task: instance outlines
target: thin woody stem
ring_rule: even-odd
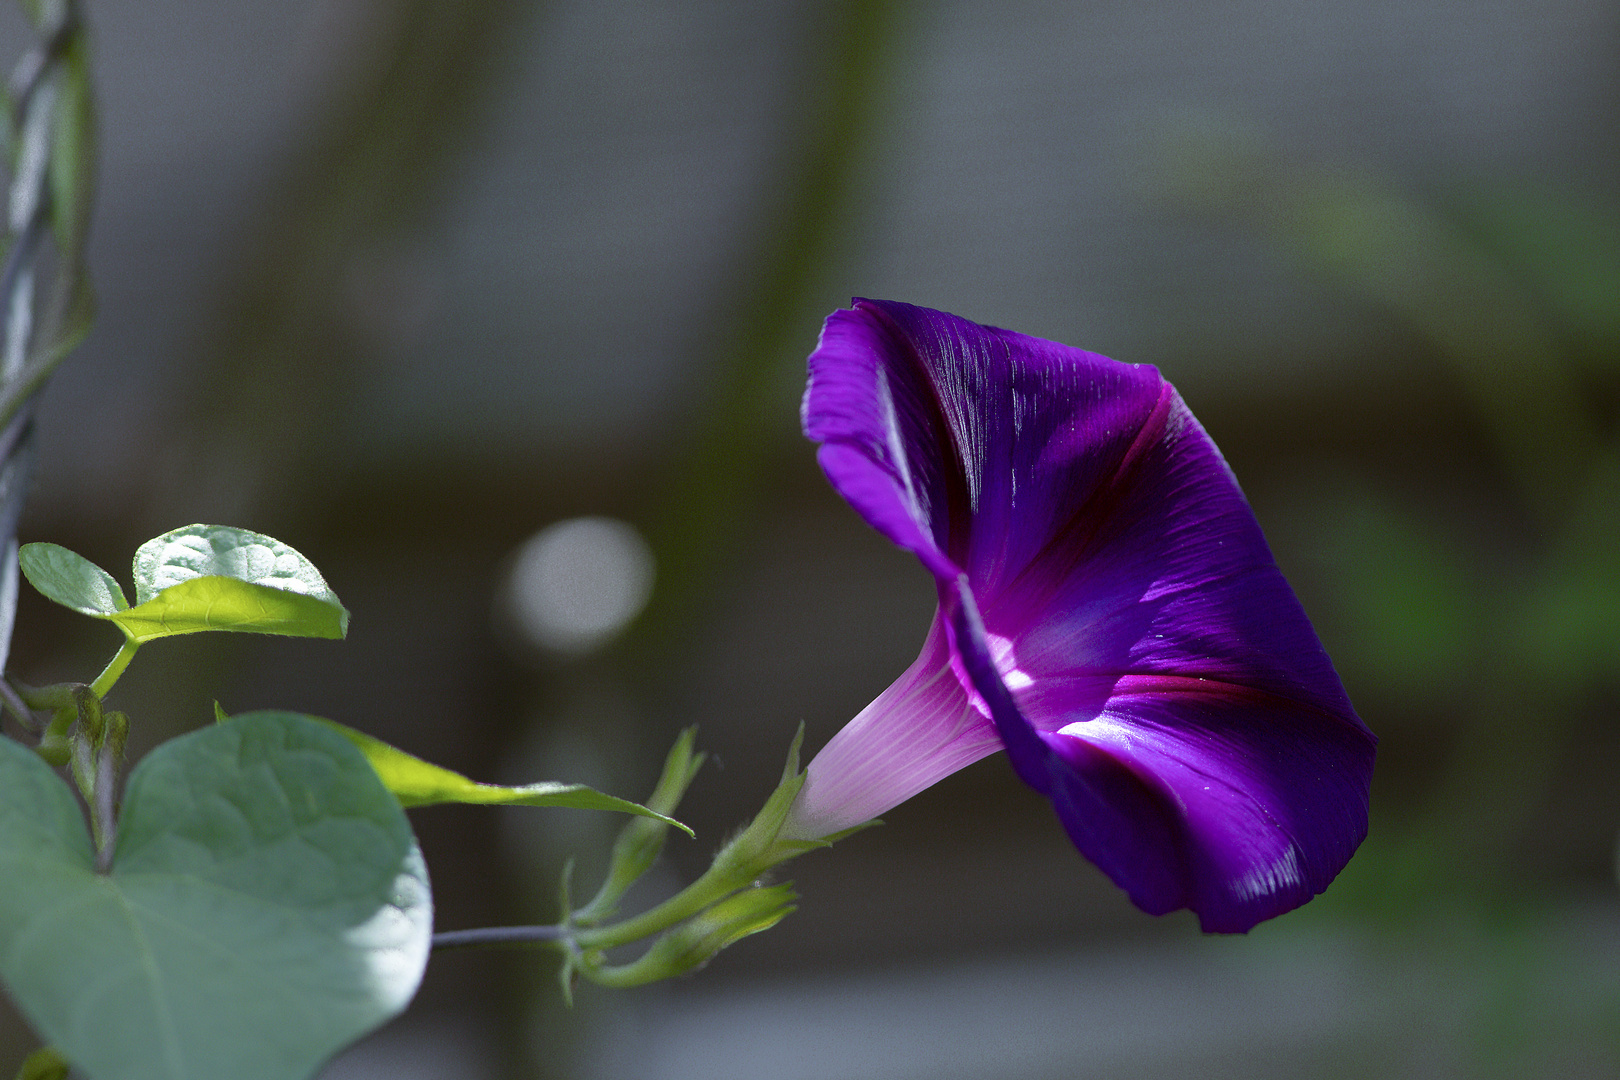
[[[433,935],[432,946],[433,950],[486,946],[515,946],[552,943],[565,940],[569,936],[568,927],[556,925],[505,926],[441,932]]]

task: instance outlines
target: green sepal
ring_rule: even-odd
[[[430,763],[347,726],[318,717],[310,717],[342,735],[362,752],[382,781],[404,807],[411,808],[447,803],[557,807],[620,812],[651,818],[691,834],[689,827],[663,814],[636,803],[601,793],[584,785],[553,782],[508,786],[480,783],[445,768]]]
[[[662,850],[667,832],[666,819],[639,817],[622,826],[613,846],[609,872],[598,893],[587,905],[572,915],[572,922],[581,925],[593,925],[611,916],[628,888],[650,868]],[[672,815],[706,758],[706,754],[693,752],[696,728],[689,727],[681,732],[667,757],[659,780],[647,802],[649,808],[661,815]],[[570,909],[565,905],[561,910],[566,913]]]
[[[749,825],[723,847],[702,876],[673,897],[649,911],[609,926],[581,929],[574,938],[583,950],[601,950],[648,938],[694,916],[735,893],[746,890],[774,866],[812,850],[829,846],[829,840],[784,839],[779,835],[793,802],[808,775],[799,769],[799,750],[803,735],[802,723],[792,742],[781,782]]]
[[[129,605],[120,586],[109,572],[73,551],[52,543],[30,543],[20,547],[18,553],[19,568],[31,585],[49,600],[86,615],[104,618],[128,609]]]
[[[842,840],[854,834],[873,827],[881,826],[885,824],[884,820],[875,818],[832,834],[821,837],[813,841],[805,841],[815,847],[829,847],[834,843]]]
[[[728,870],[746,879],[755,877],[774,866],[805,852],[830,845],[830,840],[784,840],[779,835],[795,798],[807,779],[807,773],[799,768],[799,753],[804,734],[804,726],[801,722],[791,743],[781,781],[748,827],[728,844],[717,856],[710,871]]]

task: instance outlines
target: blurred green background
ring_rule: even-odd
[[[908,664],[933,606],[926,574],[868,530],[825,486],[796,427],[804,361],[824,315],[856,294],[900,299],[1162,367],[1224,450],[1380,747],[1371,839],[1327,896],[1240,939],[1203,939],[1190,916],[1145,917],[1070,849],[1050,811],[991,758],[893,811],[887,825],[793,864],[801,911],[687,980],[558,1005],[549,958],[491,953],[439,955],[411,1012],[331,1065],[327,1077],[888,1078],[1620,1076],[1620,131],[1620,10],[1600,0],[911,4],[476,0],[157,0],[90,4],[105,158],[91,252],[101,320],[52,385],[41,418],[41,467],[21,529],[121,570],[141,540],[192,520],[236,524],[284,538],[313,559],[355,615],[349,642],[182,640],[147,650],[116,692],[142,749],[225,708],[287,707],[328,715],[485,780],[573,779],[639,798],[681,725],[716,755],[683,808],[700,839],[673,840],[656,890],[690,878],[768,793],[797,723],[813,751]],[[587,883],[617,822],[584,813],[443,808],[416,812],[444,929],[549,918],[557,871],[572,851]],[[589,514],[630,521],[650,546],[656,581],[646,613],[619,638],[549,648],[525,635],[511,585],[521,545],[546,525]],[[116,644],[105,629],[24,595],[12,667],[27,682],[89,677]],[[29,39],[19,14],[0,11],[0,56],[18,57]],[[611,562],[576,566],[579,587],[615,588]],[[8,1015],[0,1049],[19,1060],[31,1037]]]

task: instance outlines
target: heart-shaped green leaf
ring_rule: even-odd
[[[19,563],[22,573],[39,592],[52,601],[90,616],[106,617],[127,609],[129,605],[115,579],[105,570],[69,549],[50,543],[30,543],[19,548]]]
[[[177,529],[142,544],[134,558],[133,568],[137,605],[146,602],[168,587],[197,577],[220,576],[320,598],[339,606],[338,601],[312,563],[293,548],[266,535],[232,527],[198,524]]]
[[[692,834],[692,830],[676,820],[634,802],[607,795],[581,784],[541,782],[513,787],[476,782],[460,774],[425,761],[352,728],[327,720],[320,720],[354,744],[374,768],[383,783],[406,808],[448,803],[558,807],[624,812],[658,820]]]
[[[95,1080],[305,1080],[329,1054],[398,1013],[413,996],[426,962],[431,936],[431,901],[421,856],[399,805],[355,746],[319,723],[293,713],[249,713],[165,743],[140,763],[130,778],[112,871],[97,875],[82,815],[68,786],[29,749],[0,738],[0,977],[40,1034]]]
[[[135,641],[209,630],[231,630],[331,638],[344,637],[349,615],[313,564],[291,547],[263,534],[224,526],[192,525],[169,532],[140,546],[133,561],[136,606],[110,617]]]

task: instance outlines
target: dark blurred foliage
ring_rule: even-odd
[[[663,885],[690,876],[768,791],[799,720],[816,748],[912,659],[932,607],[925,576],[840,506],[795,433],[798,382],[822,315],[855,292],[879,292],[1165,367],[1227,455],[1380,747],[1372,837],[1326,897],[1240,941],[1201,941],[1189,919],[1143,917],[1069,849],[1048,810],[995,760],[958,774],[890,815],[891,823],[794,865],[801,911],[677,985],[558,1004],[549,960],[507,953],[439,956],[411,1013],[333,1068],[331,1076],[679,1075],[673,1023],[691,1023],[717,1076],[752,1000],[790,1010],[802,985],[859,1014],[866,991],[926,1010],[939,972],[991,980],[964,992],[1010,1045],[1004,1075],[1552,1076],[1620,1073],[1620,898],[1620,193],[1613,188],[1615,51],[1568,44],[1592,25],[1613,44],[1615,19],[1567,4],[1534,77],[1558,87],[1557,50],[1605,58],[1569,96],[1580,109],[1562,162],[1514,172],[1422,153],[1426,137],[1465,148],[1473,120],[1436,111],[1404,132],[1377,129],[1415,89],[1374,79],[1414,45],[1398,13],[1318,8],[1299,26],[1246,6],[1221,16],[1099,8],[1078,51],[1122,80],[1136,70],[1131,37],[1174,22],[1131,91],[1107,90],[1085,65],[1013,83],[1060,57],[1041,5],[1020,5],[988,35],[963,9],[852,2],[670,12],[500,0],[304,4],[317,48],[282,111],[220,111],[255,146],[207,177],[147,173],[173,101],[120,102],[141,64],[116,58],[129,12],[89,10],[106,41],[107,205],[109,264],[150,282],[101,281],[105,319],[46,404],[45,461],[22,539],[54,539],[118,571],[140,540],[193,519],[241,525],[283,538],[313,558],[355,615],[348,643],[184,640],[144,652],[117,692],[141,750],[226,708],[286,707],[329,715],[480,778],[578,780],[639,797],[676,729],[694,721],[715,759],[684,808],[701,841],[672,843]],[[580,659],[545,658],[512,643],[493,612],[509,552],[542,524],[585,512],[628,518],[651,539],[660,574],[649,614],[611,649]],[[550,918],[557,870],[570,852],[588,883],[615,824],[596,815],[447,808],[416,812],[444,928]],[[1189,112],[1182,122],[1132,120],[1112,144],[1058,146],[1032,118],[1135,108],[1178,78],[1207,88],[1200,50],[1265,63],[1325,34],[1357,54],[1332,123],[1265,124],[1273,82],[1255,76],[1252,129]],[[1059,1038],[997,1011],[1031,990],[1089,1004],[1206,978],[1208,992],[1162,1005],[1163,1039],[1069,1061],[1046,1070],[1014,1050]],[[24,596],[12,667],[34,682],[83,675],[112,650],[102,629]],[[905,158],[959,131],[986,205],[1031,205],[1062,176],[1070,215],[1014,224],[925,202],[942,164]],[[188,49],[265,94],[282,84],[255,65],[252,35],[211,48],[224,23],[167,12]],[[1300,985],[1319,1008],[1281,1035],[1257,1022],[1276,987]],[[763,1075],[863,1075],[857,1046],[796,1067],[786,1046]],[[134,189],[196,183],[194,206],[133,212]],[[1112,236],[1132,252],[1098,285],[1085,240]],[[1131,183],[1102,183],[1086,171],[1101,153],[1132,154]],[[1041,287],[985,284],[985,266],[1036,265]],[[490,161],[506,153],[539,178],[510,194]],[[141,341],[143,320],[179,311],[186,331]],[[657,231],[678,216],[709,223],[683,241]],[[675,252],[652,273],[623,249]],[[496,206],[498,246],[467,202]],[[883,1075],[947,1075],[920,1057]],[[1042,964],[1071,957],[1073,990]],[[1520,25],[1493,6],[1492,34]]]

